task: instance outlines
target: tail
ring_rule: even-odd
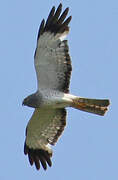
[[[95,99],[79,98],[79,97],[73,100],[73,102],[72,107],[77,109],[91,113],[92,113],[103,116],[108,109],[108,107],[110,103],[108,99]]]

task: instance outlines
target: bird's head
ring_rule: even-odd
[[[39,96],[38,98],[36,94],[33,94],[27,97],[23,100],[22,105],[31,107],[36,108],[38,108],[40,105],[39,101],[40,102]]]
[[[30,98],[29,96],[25,98],[22,103],[23,106],[29,106],[29,102]]]

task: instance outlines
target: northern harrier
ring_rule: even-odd
[[[35,164],[37,170],[41,169],[40,168],[40,162],[44,169],[47,170],[47,163],[50,167],[52,164],[51,160],[52,154],[52,150],[50,146],[55,144],[62,133],[66,124],[66,107],[72,107],[84,111],[100,115],[104,115],[107,110],[109,104],[109,100],[105,99],[102,100],[79,97],[69,94],[69,87],[71,72],[72,71],[71,62],[67,40],[63,40],[69,32],[69,28],[68,24],[70,23],[72,17],[70,16],[66,19],[69,9],[70,8],[66,8],[62,14],[62,4],[60,4],[55,12],[55,7],[52,8],[46,22],[43,19],[40,26],[37,41],[37,45],[34,57],[34,62],[37,76],[38,90],[33,94],[24,99],[23,104],[24,105],[35,108],[34,112],[27,126],[26,131],[26,138],[24,148],[24,154],[28,155],[29,161],[31,165]]]

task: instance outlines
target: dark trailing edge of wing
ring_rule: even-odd
[[[63,41],[64,45],[64,51],[66,59],[66,63],[67,69],[64,73],[65,73],[65,80],[61,88],[61,91],[62,89],[64,93],[69,93],[69,88],[71,73],[72,69],[71,60],[69,54],[69,48],[67,42],[67,40],[65,40]]]
[[[70,22],[72,18],[72,16],[70,16],[66,19],[69,9],[70,8],[66,8],[65,11],[61,14],[61,13],[62,11],[62,5],[61,2],[57,9],[55,13],[55,7],[52,8],[47,19],[46,24],[44,19],[43,19],[39,28],[39,30],[37,40],[39,39],[40,35],[42,35],[44,32],[49,31],[55,34],[59,33],[63,33],[64,31],[68,31],[69,29],[68,25]],[[60,17],[60,13],[61,15]]]
[[[34,164],[32,163],[35,163],[36,169],[39,170],[40,168],[40,164],[41,162],[42,166],[44,169],[45,171],[47,168],[47,163],[51,168],[52,164],[51,159],[50,159],[52,155],[53,154],[50,154],[46,151],[42,149],[31,149],[26,145],[26,141],[25,143],[24,148],[24,154],[26,155],[28,154],[29,161],[31,166]]]
[[[66,125],[66,109],[65,108],[59,109],[57,110],[60,110],[61,114],[60,121],[61,122],[60,127],[57,132],[53,138],[53,139],[50,140],[52,141],[48,140],[49,144],[54,145],[55,145],[55,144],[60,136],[61,136],[62,132],[63,132]]]

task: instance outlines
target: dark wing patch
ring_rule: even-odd
[[[44,20],[45,19],[43,19],[39,28],[39,31],[37,40],[39,39],[40,35],[41,35],[45,32],[49,32],[47,31],[54,33],[54,34],[61,33],[62,33],[69,30],[68,24],[69,24],[72,18],[72,16],[69,16],[65,21],[65,19],[67,16],[69,9],[70,8],[66,8],[64,12],[63,12],[61,16],[60,16],[62,9],[62,4],[60,4],[57,9],[55,13],[55,7],[53,7],[49,14],[48,18],[47,19],[46,24]]]
[[[26,141],[24,147],[24,154],[26,155],[28,154],[29,161],[31,166],[34,164],[32,163],[35,163],[36,169],[39,170],[40,168],[40,162],[41,164],[45,171],[47,168],[47,163],[51,168],[52,164],[51,159],[50,159],[52,156],[52,154],[50,154],[46,151],[42,149],[31,149],[26,145]]]

